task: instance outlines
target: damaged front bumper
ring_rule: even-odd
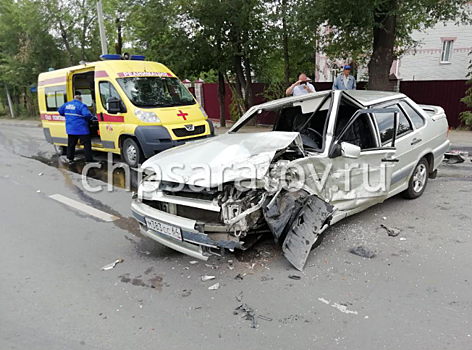
[[[197,231],[196,226],[197,222],[191,219],[185,218],[156,209],[149,206],[135,198],[133,199],[131,207],[133,215],[140,225],[140,229],[142,234],[168,247],[193,257],[206,261],[210,255],[215,254],[225,248],[230,250],[239,249],[244,249],[243,242],[230,240],[214,240],[204,233]],[[160,223],[176,228],[180,229],[182,240],[167,235],[161,232],[156,231],[148,226],[148,219],[154,220]]]

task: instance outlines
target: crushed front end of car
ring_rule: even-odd
[[[155,168],[141,183],[132,203],[132,213],[139,223],[143,234],[171,248],[196,258],[206,260],[213,254],[222,255],[224,250],[247,249],[264,233],[272,233],[276,241],[280,242],[285,256],[299,271],[303,268],[310,251],[321,233],[327,226],[334,211],[333,207],[302,186],[293,190],[289,185],[297,180],[296,174],[287,166],[293,161],[305,156],[299,133],[290,132],[265,134],[260,138],[253,134],[224,134],[213,140],[205,140],[168,151],[147,161],[142,167]],[[182,163],[174,163],[180,159]]]

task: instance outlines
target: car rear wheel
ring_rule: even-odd
[[[409,185],[407,190],[402,193],[403,197],[410,199],[415,199],[421,196],[425,190],[428,180],[429,170],[429,166],[428,161],[423,157],[418,164],[417,164],[409,181]]]
[[[137,141],[136,141],[132,138],[128,138],[124,141],[122,149],[122,155],[123,159],[129,166],[133,167],[137,167],[144,160],[144,156],[140,146],[139,145]]]

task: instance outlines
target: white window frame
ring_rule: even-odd
[[[454,40],[449,39],[443,41],[442,44],[441,56],[440,63],[451,63],[451,59],[452,55]]]

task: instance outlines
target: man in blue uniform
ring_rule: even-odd
[[[86,162],[94,162],[91,147],[91,138],[89,130],[89,121],[94,118],[85,104],[83,104],[80,92],[76,91],[74,100],[67,102],[60,107],[58,111],[61,116],[65,116],[66,130],[68,137],[67,157],[70,162],[74,161],[75,149],[79,138],[84,147],[84,150]]]
[[[351,66],[349,65],[345,65],[344,67],[343,74],[339,75],[335,80],[333,84],[332,90],[356,90],[356,82],[355,78],[351,75],[350,74],[351,70]]]

